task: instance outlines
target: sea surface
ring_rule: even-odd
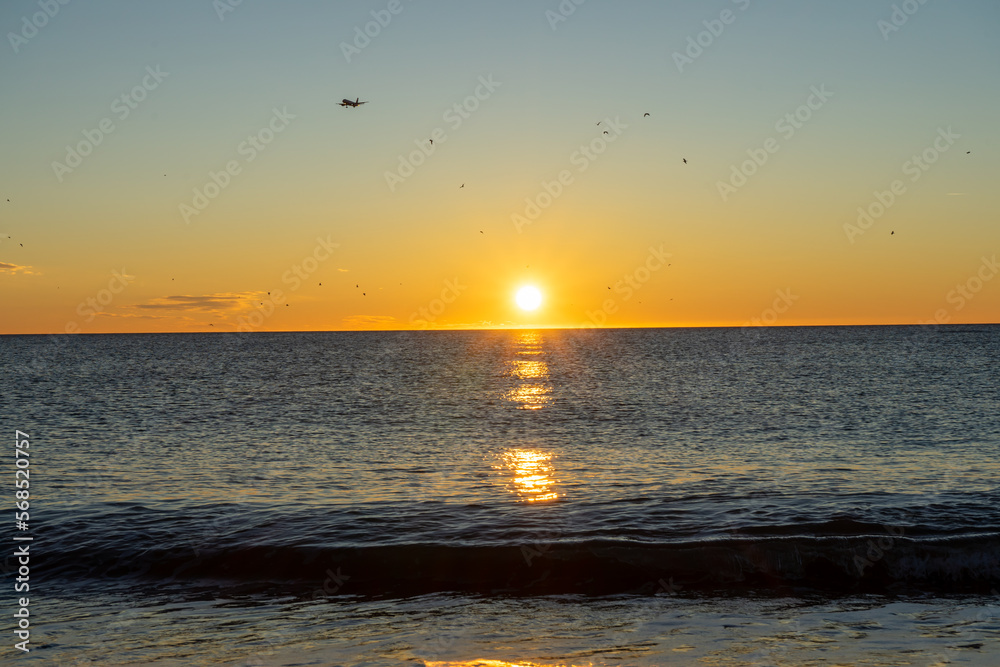
[[[30,435],[30,528],[0,539],[31,535],[31,653],[0,644],[0,664],[93,665],[842,665],[999,665],[1000,646],[1000,326],[945,326],[434,332],[0,336],[0,415],[10,439],[17,429]],[[15,558],[0,559],[5,578],[4,616],[15,611]],[[8,502],[13,503],[13,446],[8,459]]]

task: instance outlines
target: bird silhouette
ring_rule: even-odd
[[[606,135],[609,135],[609,132],[608,131],[604,131],[605,136]]]
[[[891,235],[894,235],[894,231],[891,231]]]
[[[460,187],[460,189],[464,188],[465,186],[464,182]]]
[[[683,158],[683,163],[685,164],[689,163],[688,162],[686,158]]]
[[[644,117],[648,117],[651,115],[648,112],[644,114]]]
[[[429,140],[430,145],[434,145],[432,144],[434,143],[432,139]]]

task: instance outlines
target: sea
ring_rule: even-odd
[[[8,442],[3,493],[10,512],[2,554],[2,665],[281,665],[470,667],[653,665],[755,666],[1000,665],[1000,326],[797,327],[35,336],[0,336],[0,413]],[[30,521],[15,524],[15,469],[30,472]],[[28,652],[15,646],[21,608],[28,609]],[[30,546],[27,576],[15,549]],[[14,592],[19,576],[31,590]]]

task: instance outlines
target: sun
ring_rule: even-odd
[[[536,287],[530,286],[524,286],[516,293],[516,302],[521,309],[528,311],[534,311],[542,304],[542,294]]]

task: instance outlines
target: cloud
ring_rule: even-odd
[[[169,316],[163,315],[142,314],[128,313],[114,313],[102,311],[95,314],[96,317],[122,318],[135,319],[169,319]]]
[[[371,327],[380,327],[390,325],[397,321],[395,317],[391,316],[354,315],[343,319],[343,323],[350,327],[362,327],[366,328]]]
[[[15,275],[19,273],[26,275],[39,275],[39,273],[33,270],[33,267],[0,262],[0,273],[5,273],[11,275]]]
[[[162,311],[190,311],[208,313],[222,313],[236,311],[251,308],[255,299],[262,300],[266,294],[262,292],[245,292],[241,293],[221,293],[202,295],[175,295],[156,298],[146,303],[125,306],[132,309]]]

